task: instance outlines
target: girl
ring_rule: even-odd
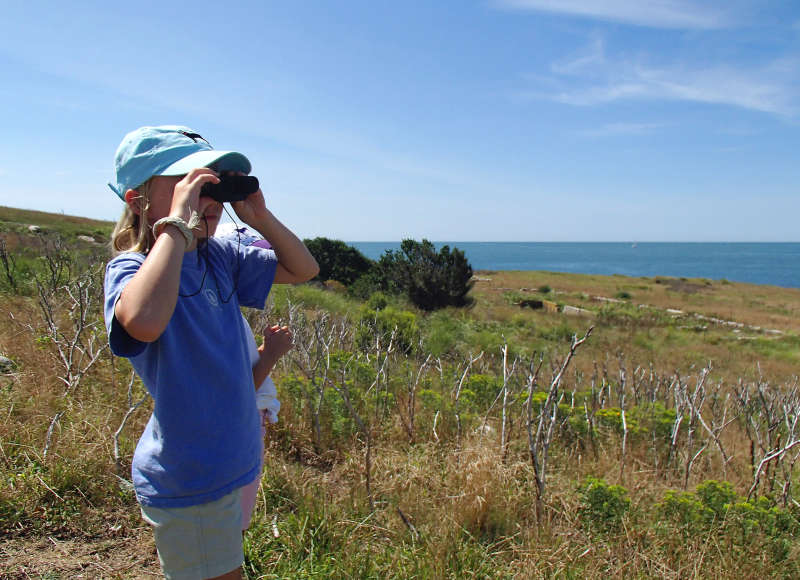
[[[200,193],[203,185],[217,183],[222,172],[249,174],[251,162],[241,153],[213,150],[206,140],[186,126],[141,127],[124,138],[117,151],[115,193],[128,204],[112,236],[112,245],[118,253],[107,266],[105,284],[105,320],[113,353],[128,357],[154,400],[154,410],[137,445],[132,464],[133,485],[145,520],[152,524],[160,561],[166,578],[241,578],[242,551],[240,489],[257,477],[260,468],[259,417],[256,410],[253,378],[239,305],[262,308],[272,283],[299,283],[315,276],[319,267],[302,242],[267,210],[261,190],[232,205],[238,217],[272,243],[273,251],[259,250],[212,238],[222,212],[222,204]]]

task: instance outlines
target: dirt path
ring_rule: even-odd
[[[140,579],[162,578],[150,530],[140,529],[134,535],[93,541],[87,540],[58,540],[53,537],[17,539],[0,541],[0,578],[7,579],[90,579]]]

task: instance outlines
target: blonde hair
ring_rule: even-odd
[[[124,252],[131,252],[147,253],[152,245],[152,236],[147,215],[150,208],[150,201],[149,196],[151,180],[149,180],[135,189],[139,194],[137,199],[139,203],[139,213],[135,213],[128,202],[111,235],[111,247],[114,255]]]

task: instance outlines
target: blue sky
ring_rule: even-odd
[[[115,148],[125,132],[145,124],[187,124],[220,149],[236,149],[250,157],[273,212],[302,237],[326,236],[352,241],[415,239],[475,241],[798,241],[800,230],[800,4],[793,2],[654,0],[570,0],[207,2],[133,2],[16,2],[4,4],[0,42],[0,204],[116,221],[123,206],[109,189]]]

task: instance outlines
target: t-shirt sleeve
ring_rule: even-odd
[[[254,308],[263,309],[274,279],[278,262],[274,250],[251,246],[240,248],[239,278],[237,286],[238,298],[241,305]]]
[[[130,336],[115,317],[115,307],[123,289],[138,270],[144,261],[144,255],[132,252],[118,255],[107,265],[104,286],[105,295],[104,302],[104,316],[111,352],[117,356],[130,357],[138,355],[146,348],[147,344]]]

